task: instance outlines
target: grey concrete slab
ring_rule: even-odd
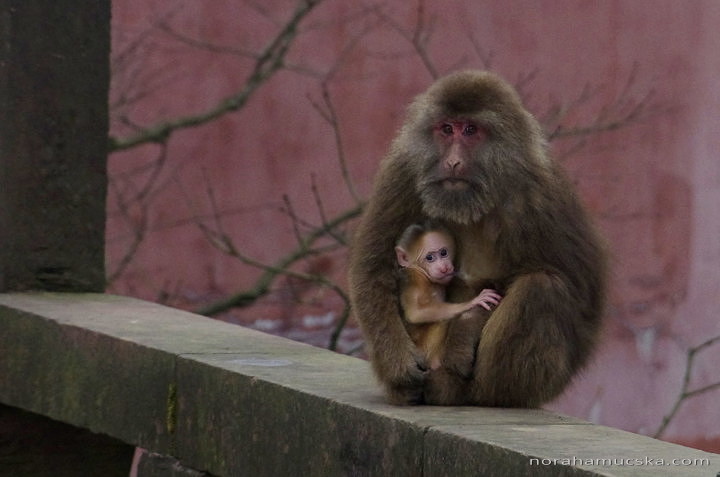
[[[18,407],[170,455],[194,469],[210,471],[218,475],[293,475],[494,476],[593,475],[714,476],[720,469],[718,456],[541,410],[458,407],[396,407],[386,403],[366,361],[139,300],[106,295],[0,294],[0,402]]]

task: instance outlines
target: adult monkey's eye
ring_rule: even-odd
[[[463,131],[463,135],[468,136],[476,134],[478,129],[477,126],[476,126],[472,124],[468,124]]]
[[[441,126],[441,130],[443,134],[450,135],[453,133],[453,128],[451,124],[446,123]]]

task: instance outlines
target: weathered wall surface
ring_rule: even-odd
[[[468,1],[426,2],[418,23],[418,3],[389,1],[372,8],[350,2],[327,0],[310,15],[288,57],[288,67],[260,88],[241,112],[172,136],[164,149],[154,144],[112,155],[107,258],[111,272],[123,264],[126,252],[142,239],[111,290],[191,308],[227,293],[251,287],[259,273],[213,248],[194,222],[214,225],[214,208],[221,213],[223,230],[252,258],[271,263],[296,245],[292,219],[281,211],[285,195],[297,216],[312,223],[322,222],[312,190],[314,183],[328,217],[356,204],[342,177],[333,130],[315,105],[328,112],[322,96],[324,83],[336,114],[349,174],[359,197],[366,197],[378,162],[400,124],[406,103],[433,80],[429,64],[440,74],[463,67],[489,67],[519,85],[530,109],[552,127],[553,106],[567,111],[561,122],[564,132],[588,125],[597,126],[593,134],[558,137],[551,147],[570,172],[607,239],[613,254],[612,295],[602,347],[593,365],[552,408],[599,423],[652,435],[680,392],[688,348],[719,334],[720,288],[720,163],[717,158],[720,97],[717,92],[720,4],[712,0],[691,2],[622,0],[602,2]],[[241,87],[253,64],[242,52],[260,49],[292,11],[292,1],[262,2],[268,14],[235,1],[183,2],[114,2],[113,135],[126,137],[136,126],[208,108]],[[299,337],[298,328],[326,325],[336,318],[341,301],[330,291],[310,290],[290,279],[249,311],[235,310],[224,318]],[[717,390],[686,400],[665,436],[720,451]],[[716,365],[720,353],[717,345],[698,355],[691,379],[692,389],[720,380]],[[304,263],[299,271],[320,271],[343,282],[344,250]]]

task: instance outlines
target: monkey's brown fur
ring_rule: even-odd
[[[546,152],[546,142],[537,121],[524,109],[515,90],[497,76],[485,72],[465,71],[440,79],[411,104],[406,121],[379,170],[373,193],[354,238],[350,267],[351,295],[357,320],[361,323],[375,372],[392,403],[465,404],[495,406],[536,407],[559,395],[574,376],[587,362],[597,338],[605,293],[605,259],[603,249],[566,176]],[[472,310],[473,316],[449,322],[443,367],[431,371],[414,345],[400,317],[393,248],[400,234],[410,224],[428,218],[443,219],[459,243],[457,266],[464,271],[468,285],[450,284],[449,293],[454,301],[465,301],[486,286],[497,289],[504,297],[499,306],[491,312]],[[458,124],[477,126],[482,135],[465,126],[459,134],[452,128]]]

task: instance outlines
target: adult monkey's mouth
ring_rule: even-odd
[[[469,184],[467,180],[456,178],[445,178],[440,181],[440,185],[446,190],[450,191],[454,191],[465,190],[469,188]]]

